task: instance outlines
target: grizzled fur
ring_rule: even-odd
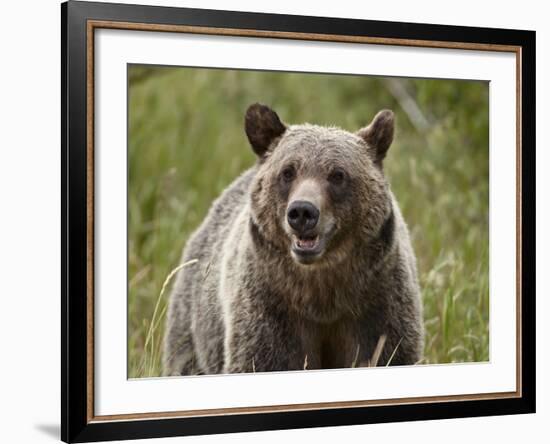
[[[383,172],[382,162],[393,139],[393,112],[381,111],[369,126],[354,134],[337,128],[308,125],[284,125],[273,110],[256,103],[250,107],[245,118],[245,130],[259,162],[236,179],[214,203],[209,213],[184,250],[183,261],[199,260],[181,270],[170,300],[164,351],[164,371],[166,375],[180,375],[291,370],[347,367],[368,363],[381,337],[387,338],[377,364],[384,365],[391,359],[391,365],[413,364],[421,359],[423,344],[422,316],[415,258],[405,223]],[[291,252],[293,235],[286,221],[289,200],[309,196],[320,209],[319,232],[325,246],[322,255],[311,262],[303,262]]]

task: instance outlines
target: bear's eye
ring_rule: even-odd
[[[295,171],[293,167],[292,166],[288,166],[283,169],[281,175],[284,181],[288,182],[292,181],[295,177]]]
[[[339,185],[343,183],[345,178],[345,173],[341,170],[338,169],[331,172],[328,177],[328,181],[333,184],[338,185]]]

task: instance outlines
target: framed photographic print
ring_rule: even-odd
[[[524,413],[535,412],[535,32],[524,31],[69,1],[62,6],[62,440],[78,442]]]

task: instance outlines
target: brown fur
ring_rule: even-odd
[[[379,113],[370,125],[354,134],[340,129],[309,125],[285,126],[273,111],[262,105],[254,104],[245,115],[245,130],[260,162],[242,176],[215,202],[206,220],[186,246],[183,260],[199,259],[198,263],[181,271],[171,298],[167,327],[164,361],[166,374],[183,374],[303,369],[307,360],[307,368],[329,368],[348,367],[371,359],[380,337],[387,338],[378,363],[386,365],[393,353],[391,364],[413,364],[421,358],[423,338],[421,308],[415,261],[406,226],[382,170],[382,162],[393,138],[394,117],[390,110]],[[318,208],[320,215],[316,230],[322,250],[314,259],[304,261],[292,251],[296,235],[286,220],[289,204],[297,200],[309,200]]]

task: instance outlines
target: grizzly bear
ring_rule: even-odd
[[[417,363],[422,358],[423,344],[422,311],[415,259],[407,228],[383,170],[383,161],[394,136],[394,114],[387,110],[379,112],[368,126],[353,133],[335,127],[284,124],[273,110],[261,104],[252,104],[245,114],[245,131],[257,159],[256,165],[237,178],[213,204],[203,223],[189,240],[184,250],[182,261],[191,263],[181,269],[170,298],[165,335],[163,361],[165,375],[186,375],[341,368],[363,365],[401,365]]]

